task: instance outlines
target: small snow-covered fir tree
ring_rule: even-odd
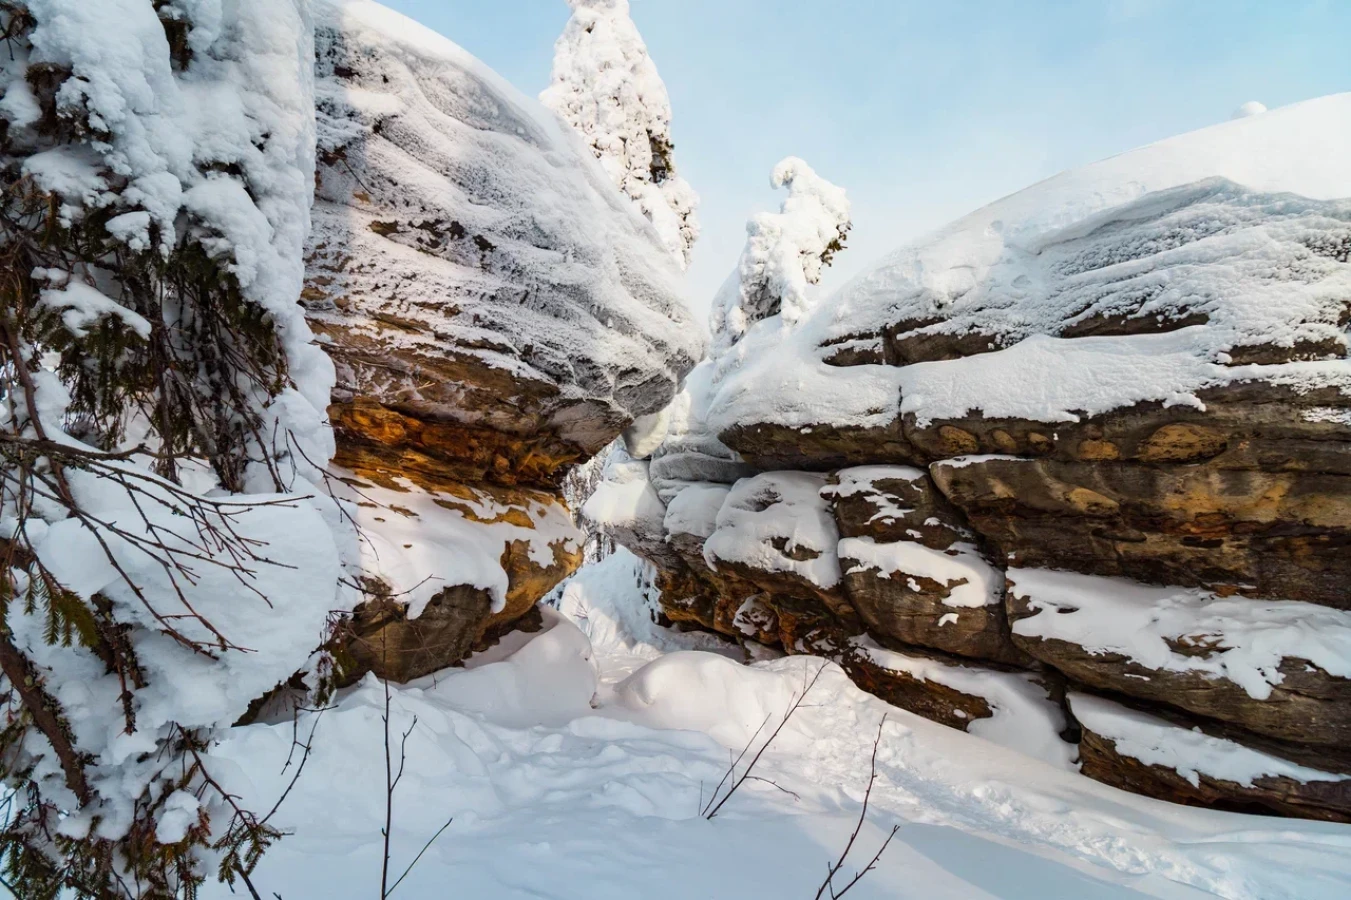
[[[7,43],[0,74],[0,501],[0,777],[7,791],[0,829],[0,873],[17,895],[35,898],[188,898],[210,876],[246,881],[261,853],[280,835],[265,813],[239,808],[231,767],[213,756],[219,737],[260,697],[308,663],[338,598],[340,567],[334,507],[313,488],[334,448],[324,415],[334,375],[297,307],[314,174],[313,37],[306,0],[177,0],[3,0],[0,17]]]
[[[779,314],[789,325],[800,320],[810,307],[809,286],[819,283],[823,271],[844,246],[851,225],[850,205],[844,190],[821,178],[806,162],[793,156],[781,161],[772,172],[772,186],[787,188],[788,194],[779,212],[758,214],[747,223],[748,239],[735,272],[728,278],[713,301],[710,328],[713,334],[713,356],[737,342],[755,322]]]
[[[568,0],[574,12],[556,46],[550,87],[543,92],[540,99],[583,136],[614,182],[652,222],[662,240],[682,269],[687,266],[700,229],[696,215],[698,196],[676,172],[671,135],[671,108],[667,90],[631,17],[628,0]]]

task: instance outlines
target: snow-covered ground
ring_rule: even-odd
[[[711,822],[698,813],[729,763],[768,717],[772,727],[821,662],[801,656],[742,665],[740,649],[705,635],[674,633],[653,624],[638,560],[623,551],[581,573],[562,590],[541,634],[515,636],[465,666],[392,690],[394,742],[412,721],[406,774],[396,793],[391,870],[397,875],[447,819],[454,819],[395,894],[407,898],[776,898],[812,898],[857,820],[878,724],[887,716],[868,821],[845,873],[866,862],[894,825],[900,831],[876,870],[848,895],[852,898],[1181,898],[1204,897],[1316,900],[1351,895],[1351,827],[1196,810],[1126,794],[976,737],[951,730],[888,706],[857,689],[832,665],[755,771],[778,785],[749,781]],[[385,794],[381,684],[370,680],[346,692],[318,722],[314,753],[278,817],[296,832],[266,856],[254,879],[263,897],[365,899],[378,896]],[[292,723],[237,728],[219,755],[238,761],[237,786],[256,807],[267,808],[292,777],[282,769],[292,748]],[[225,888],[212,887],[206,897],[227,897]],[[313,719],[301,718],[302,739]]]

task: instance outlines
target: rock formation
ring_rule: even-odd
[[[838,660],[861,686],[914,713],[1021,747],[1118,787],[1184,803],[1351,822],[1351,361],[1351,200],[1351,167],[1321,149],[1351,141],[1351,95],[1335,96],[1206,129],[1062,175],[985,208],[866,272],[795,323],[768,317],[713,359],[675,407],[686,423],[627,484],[646,504],[620,539],[661,569],[663,605],[671,619]]]
[[[363,548],[357,575],[367,599],[348,623],[347,679],[369,669],[405,681],[452,664],[492,632],[517,620],[581,562],[581,545],[558,490],[566,470],[598,453],[635,420],[666,408],[703,348],[680,294],[678,270],[652,227],[611,184],[584,146],[555,118],[447,40],[373,3],[326,1],[319,6],[317,24],[319,168],[305,300],[311,325],[337,366],[338,380],[329,414],[336,428],[342,482],[333,490],[352,501]]]

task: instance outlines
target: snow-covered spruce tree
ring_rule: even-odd
[[[0,491],[0,774],[7,792],[0,829],[0,876],[19,897],[189,897],[210,876],[245,878],[277,833],[267,814],[237,806],[238,773],[212,755],[218,736],[258,698],[307,664],[334,602],[340,573],[333,509],[311,486],[333,450],[323,416],[333,375],[297,307],[314,172],[313,37],[305,0],[0,0],[5,50],[0,62]]]
[[[836,253],[842,250],[851,227],[850,206],[844,190],[821,178],[808,164],[794,156],[781,161],[771,174],[774,188],[787,187],[788,193],[779,213],[760,213],[747,222],[748,239],[736,269],[723,285],[712,304],[710,328],[713,335],[713,357],[736,343],[756,321],[780,314],[788,325],[799,321],[810,307],[809,285],[817,284]]]
[[[675,169],[671,136],[671,108],[667,90],[630,15],[628,0],[568,0],[574,12],[556,44],[551,86],[542,93],[541,100],[583,136],[616,185],[640,207],[682,269],[688,265],[693,245],[698,238],[697,195]]]

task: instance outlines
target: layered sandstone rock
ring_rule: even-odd
[[[1332,819],[1351,817],[1343,750],[1351,731],[1351,363],[1346,352],[1351,300],[1351,167],[1319,148],[1351,141],[1351,95],[1340,95],[1208,129],[1059,176],[979,211],[873,268],[796,322],[765,318],[710,363],[694,418],[652,493],[668,506],[661,533],[647,538],[654,564],[669,551],[700,588],[681,592],[720,631],[751,585],[773,616],[784,649],[836,658],[861,686],[909,710],[956,727],[990,720],[988,690],[1015,677],[1054,698],[1068,682],[1089,712],[1064,728],[1090,777],[1176,801]],[[1155,725],[1126,734],[1093,690],[1138,704]],[[1175,754],[1151,754],[1131,742],[1145,732],[1166,737]],[[721,469],[726,464],[754,466],[760,475]]]
[[[1080,760],[1084,774],[1121,788],[1191,805],[1208,806],[1247,812],[1262,812],[1351,823],[1351,773],[1343,760],[1325,757],[1302,764],[1170,721],[1088,695],[1074,693],[1068,700],[1083,730]]]
[[[557,488],[568,468],[597,454],[636,420],[666,408],[703,348],[679,290],[679,274],[652,228],[612,186],[589,153],[555,118],[445,39],[372,5],[323,2],[317,8],[319,166],[305,301],[312,327],[337,366],[338,382],[329,414],[338,437],[339,494],[350,500],[362,539],[361,581],[369,601],[350,620],[350,678],[368,669],[403,681],[457,662],[476,643],[519,618],[581,562],[581,543]]]
[[[986,560],[957,512],[938,491],[924,471],[912,468],[875,466],[843,470],[835,474],[824,493],[830,498],[842,538],[837,548],[846,594],[871,633],[911,645],[993,662],[1020,663],[1029,660],[1011,641],[1003,603],[1004,583],[1003,573]]]

